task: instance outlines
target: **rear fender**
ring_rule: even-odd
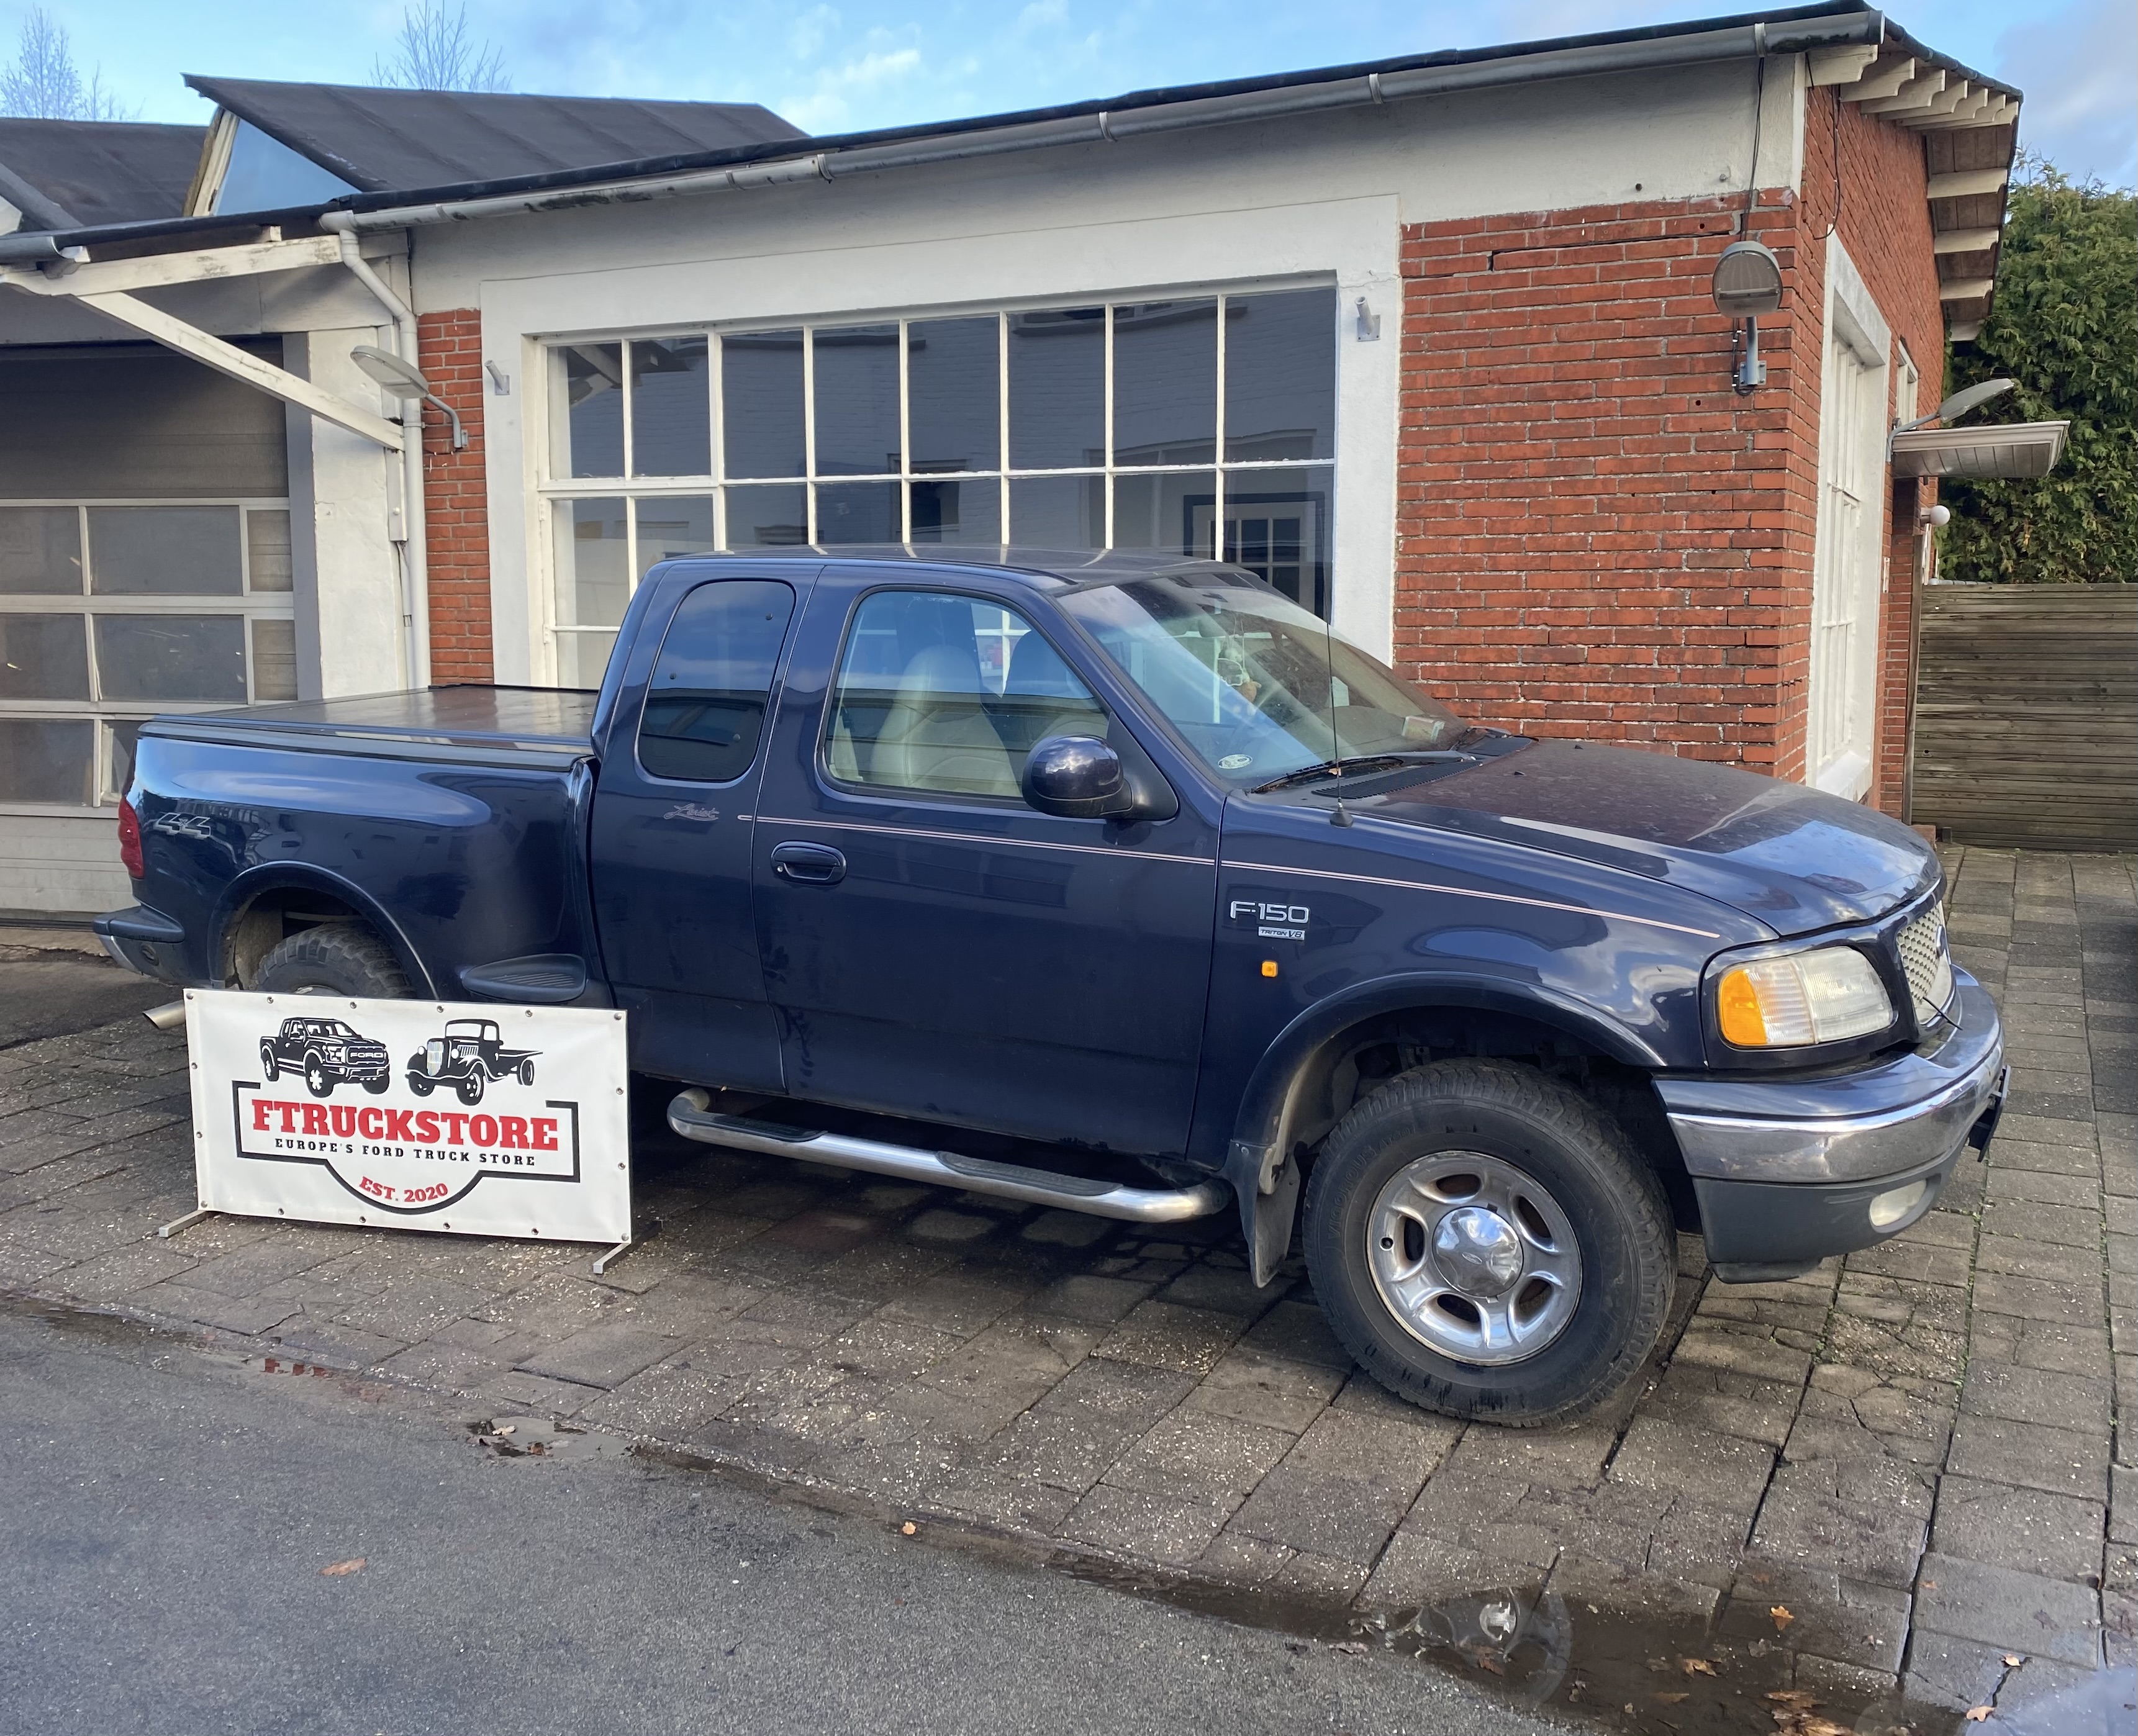
[[[1301,1167],[1291,1146],[1302,1091],[1331,1047],[1359,1024],[1389,1012],[1466,1007],[1515,1014],[1560,1030],[1621,1062],[1646,1069],[1661,1068],[1664,1059],[1643,1039],[1579,1002],[1540,985],[1511,985],[1504,978],[1435,973],[1386,977],[1355,985],[1300,1012],[1267,1047],[1242,1095],[1222,1171],[1238,1200],[1255,1284],[1268,1284],[1289,1246],[1300,1190]]]
[[[293,890],[315,892],[349,908],[375,933],[393,954],[412,984],[433,998],[439,993],[434,978],[397,922],[366,891],[339,875],[310,864],[278,863],[266,865],[236,877],[224,888],[210,919],[210,969],[218,968],[232,928],[259,899],[274,892]]]

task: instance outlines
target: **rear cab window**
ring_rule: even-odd
[[[648,685],[636,744],[639,765],[648,777],[701,783],[730,783],[749,772],[761,739],[770,690],[795,602],[792,587],[778,580],[744,578],[709,582],[690,591],[678,607],[667,628]]]

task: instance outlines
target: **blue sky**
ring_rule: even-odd
[[[762,102],[812,132],[915,123],[1110,95],[1122,90],[1721,14],[1728,0],[469,0],[472,32],[500,47],[515,90]],[[71,32],[77,60],[147,119],[201,121],[208,110],[179,82],[183,72],[362,84],[399,25],[402,0],[219,0],[213,7],[159,0],[43,0]],[[2129,185],[2138,179],[2138,7],[2130,0],[2056,0],[2015,7],[2008,0],[1924,0],[1887,7],[1896,22],[1940,51],[2024,90],[2023,141],[2071,172]],[[27,0],[0,0],[0,53],[10,49]]]

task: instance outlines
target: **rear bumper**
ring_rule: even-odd
[[[147,906],[134,905],[95,917],[91,926],[105,951],[117,963],[138,973],[179,986],[197,986],[184,975],[182,963],[186,938],[183,928],[172,919]]]
[[[1760,1082],[1663,1079],[1656,1082],[1698,1197],[1709,1259],[1725,1280],[1773,1278],[1899,1233],[1929,1211],[1963,1152],[1986,1147],[2002,1107],[2006,1076],[1999,1021],[1985,991],[1960,974],[1956,1025],[1939,1048],[1829,1080]]]

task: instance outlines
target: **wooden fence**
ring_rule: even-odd
[[[2009,585],[1941,583],[1923,588],[1912,764],[1911,820],[1936,825],[1955,841],[1989,846],[2087,851],[2138,850],[2138,584]]]

